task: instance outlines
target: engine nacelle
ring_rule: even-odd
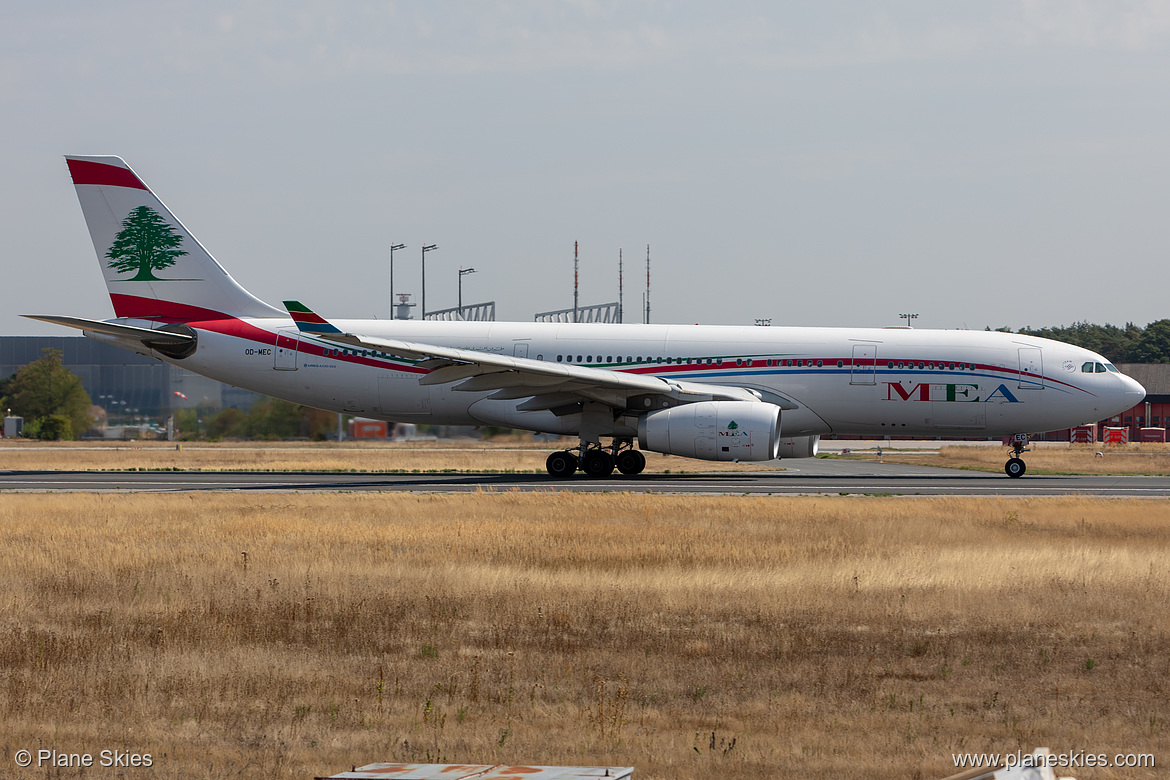
[[[742,401],[707,401],[688,404],[648,413],[639,419],[638,436],[641,449],[693,458],[718,461],[763,461],[777,458],[780,440],[780,407],[770,403]]]
[[[783,459],[813,458],[817,456],[819,449],[819,435],[809,435],[811,436],[788,437],[780,439],[778,458]]]

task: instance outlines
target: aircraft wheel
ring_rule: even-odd
[[[613,457],[607,451],[597,449],[587,451],[584,457],[582,464],[582,469],[589,478],[604,478],[610,476],[614,469],[615,465]]]
[[[551,477],[558,479],[567,479],[573,476],[577,469],[578,465],[578,460],[573,454],[567,451],[560,451],[550,454],[546,460],[546,469]]]
[[[644,469],[646,465],[645,457],[639,450],[627,449],[618,453],[616,460],[616,467],[622,474],[629,475],[635,475],[641,473]]]
[[[1014,478],[1022,477],[1026,471],[1026,464],[1022,459],[1014,457],[1008,460],[1005,466],[1005,471],[1008,476]]]

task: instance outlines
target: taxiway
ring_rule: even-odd
[[[1170,498],[1170,477],[1144,476],[1066,476],[1030,475],[1014,480],[1001,474],[955,470],[936,467],[830,459],[811,459],[794,462],[783,470],[681,474],[652,474],[596,480],[582,476],[557,482],[542,474],[450,473],[380,473],[364,474],[325,472],[160,472],[16,471],[0,472],[0,490],[27,492],[199,492],[204,491],[297,492],[406,491],[444,493],[484,491],[522,491],[627,492],[669,494],[762,495],[1086,496]]]

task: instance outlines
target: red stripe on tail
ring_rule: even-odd
[[[89,161],[68,159],[67,162],[74,184],[79,185],[115,186],[147,190],[148,188],[129,169]]]
[[[117,318],[130,318],[149,319],[164,322],[184,322],[223,319],[230,318],[227,314],[206,308],[156,299],[111,292],[110,296]]]

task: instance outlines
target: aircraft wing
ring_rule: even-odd
[[[436,385],[458,382],[452,389],[467,392],[495,392],[489,397],[494,400],[529,399],[517,407],[524,412],[563,407],[581,400],[597,401],[616,408],[638,410],[640,399],[642,408],[653,408],[653,397],[666,398],[683,403],[712,400],[761,401],[759,393],[743,388],[682,381],[654,376],[538,360],[343,332],[297,301],[285,301],[285,305],[301,332],[332,342],[360,349],[367,349],[407,359],[430,372],[420,377],[420,385]]]

